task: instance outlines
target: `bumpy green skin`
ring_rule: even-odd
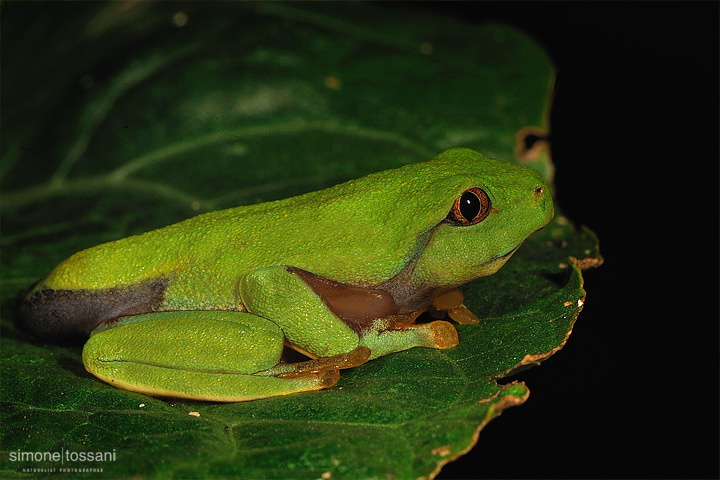
[[[447,337],[447,325],[399,327],[380,318],[359,329],[338,318],[321,297],[287,267],[303,270],[333,282],[390,292],[401,314],[428,307],[429,293],[439,288],[454,287],[497,271],[524,240],[553,217],[553,205],[547,186],[534,170],[494,160],[467,149],[453,149],[429,161],[374,174],[330,188],[287,199],[204,214],[158,230],[93,247],[69,257],[24,295],[19,322],[36,335],[73,326],[73,316],[93,317],[88,331],[95,327],[95,314],[86,314],[85,299],[91,297],[95,309],[122,312],[96,321],[110,320],[87,342],[83,358],[88,370],[114,385],[154,395],[227,401],[246,400],[331,386],[337,378],[337,366],[309,374],[299,367],[295,376],[278,375],[279,352],[286,343],[316,359],[349,354],[368,352],[370,358],[418,346],[448,348],[437,337]],[[492,201],[492,212],[476,225],[458,226],[445,221],[456,199],[472,186],[482,188]],[[135,310],[117,306],[131,302],[151,285],[152,300],[139,302]],[[46,329],[43,322],[49,317],[57,318]]]

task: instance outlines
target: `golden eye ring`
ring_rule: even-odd
[[[477,224],[486,218],[490,212],[492,207],[490,199],[486,192],[477,187],[471,187],[460,195],[455,201],[446,219],[454,225],[467,226]]]

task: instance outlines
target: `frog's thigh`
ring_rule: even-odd
[[[281,326],[289,344],[314,357],[327,357],[353,351],[359,346],[359,335],[344,322],[331,312],[325,303],[305,281],[284,267],[268,267],[255,270],[242,279],[240,283],[240,292],[243,303],[248,311],[269,319]]]
[[[101,379],[117,387],[150,395],[216,401],[241,401],[330,387],[338,380],[338,370],[315,371],[289,378],[271,376],[264,372],[278,364],[283,349],[284,337],[282,330],[272,322],[249,313],[213,311],[185,312],[162,312],[126,317],[97,329],[85,345],[83,359],[86,369]]]

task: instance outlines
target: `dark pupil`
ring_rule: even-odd
[[[479,214],[481,207],[479,198],[473,193],[469,192],[465,192],[461,197],[459,207],[460,211],[463,216],[467,221],[471,221]]]

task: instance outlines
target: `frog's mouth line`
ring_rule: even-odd
[[[545,226],[539,228],[526,237],[523,241],[507,252],[503,254],[496,256],[491,262],[499,261],[502,260],[506,260],[520,248],[527,240],[545,227]]]
[[[517,251],[524,242],[524,241],[519,244],[507,252],[503,254],[494,257],[491,261],[493,263],[499,261],[504,261],[506,260]]]
[[[521,244],[508,251],[507,253],[503,254],[495,258],[503,259],[507,258],[513,254],[515,253],[522,244]]]

